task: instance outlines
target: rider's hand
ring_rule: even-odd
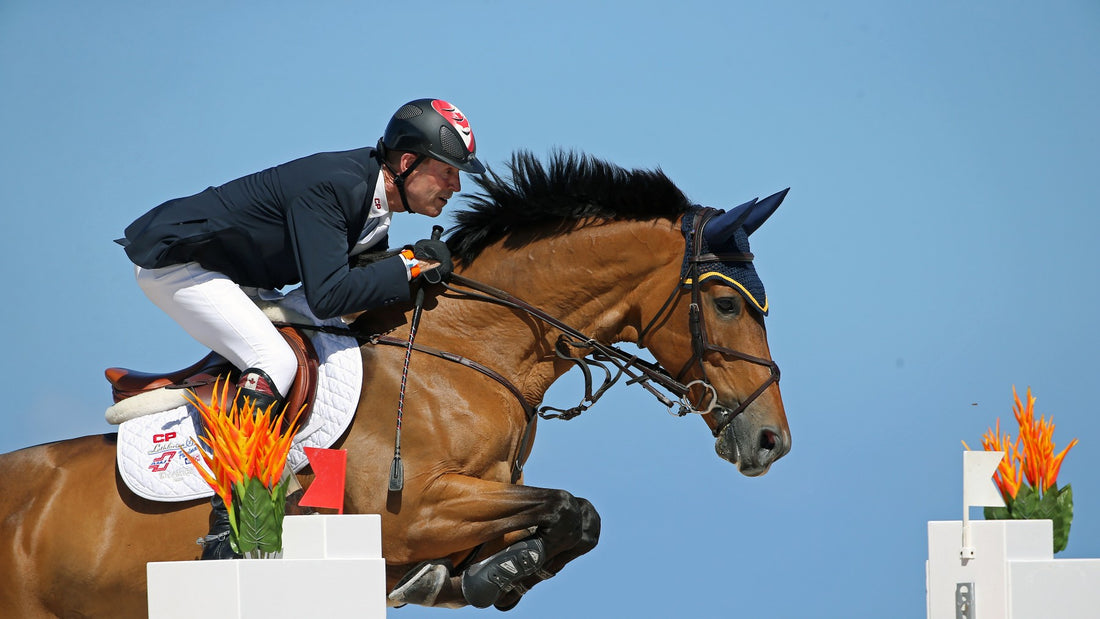
[[[413,247],[413,253],[416,259],[422,263],[422,273],[431,273],[424,278],[431,282],[437,282],[453,273],[453,263],[449,249],[443,241],[436,239],[424,239],[417,242]],[[432,266],[433,261],[439,266]]]

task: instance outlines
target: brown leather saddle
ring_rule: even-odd
[[[190,389],[202,400],[208,402],[212,400],[215,380],[228,380],[235,384],[241,372],[233,364],[217,353],[212,352],[198,362],[183,369],[167,373],[150,373],[115,367],[105,370],[105,375],[111,386],[115,403],[135,395],[160,388],[177,389]],[[318,356],[309,338],[298,329],[290,326],[281,326],[277,328],[295,353],[298,364],[298,370],[293,384],[287,396],[287,411],[302,411],[298,419],[299,428],[307,422],[316,393],[319,362]],[[294,414],[288,413],[286,423],[294,422]]]

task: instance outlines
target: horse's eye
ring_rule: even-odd
[[[734,316],[740,313],[742,304],[739,296],[730,296],[728,297],[721,297],[714,299],[714,303],[717,310],[722,314]]]

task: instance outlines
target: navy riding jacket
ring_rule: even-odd
[[[198,194],[165,202],[143,215],[125,229],[125,238],[119,240],[132,262],[144,268],[158,268],[195,261],[206,269],[223,273],[239,285],[270,289],[301,283],[311,311],[323,319],[409,300],[411,294],[404,262],[399,255],[352,269],[350,254],[367,222],[381,164],[372,147],[355,150],[314,154],[204,190]]]

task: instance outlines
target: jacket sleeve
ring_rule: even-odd
[[[341,198],[330,184],[323,184],[294,199],[287,209],[287,228],[305,295],[311,310],[319,318],[324,319],[410,300],[410,288],[404,263],[399,255],[367,265],[349,268],[348,246],[350,235],[346,205],[347,196]]]

